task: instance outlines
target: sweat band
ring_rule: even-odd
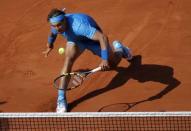
[[[62,14],[51,18],[50,19],[50,23],[52,24],[56,24],[62,22],[62,21],[65,17],[66,16]]]
[[[108,50],[106,48],[105,50],[101,50],[101,58],[104,60],[108,60],[109,56]]]

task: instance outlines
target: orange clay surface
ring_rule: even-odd
[[[53,79],[59,74],[64,62],[64,57],[59,55],[57,51],[58,47],[65,47],[66,42],[60,35],[55,43],[55,47],[47,59],[42,53],[46,48],[47,38],[50,30],[49,25],[46,20],[47,15],[52,8],[67,8],[66,13],[85,13],[91,15],[98,23],[109,37],[110,43],[114,40],[120,40],[134,52],[135,58],[132,63],[122,60],[119,64],[117,69],[112,71],[101,72],[91,75],[80,88],[67,92],[67,96],[69,104],[69,111],[74,112],[120,111],[191,111],[191,67],[191,4],[190,0],[97,0],[93,1],[71,0],[21,0],[17,1],[11,0],[2,0],[0,3],[0,94],[0,112],[54,112],[56,106],[57,90],[53,88]],[[72,70],[89,69],[96,67],[100,63],[100,59],[87,50],[77,60]],[[133,102],[139,102],[132,107],[124,110],[120,103],[131,103]]]

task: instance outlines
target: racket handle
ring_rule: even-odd
[[[94,69],[91,71],[93,73],[101,70],[101,67],[98,67]]]

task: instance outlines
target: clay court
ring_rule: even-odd
[[[65,47],[66,42],[60,35],[57,39],[54,50],[51,53],[48,58],[44,58],[42,53],[46,48],[46,44],[50,29],[46,20],[48,12],[53,8],[66,8],[66,13],[85,13],[91,15],[98,23],[109,37],[110,43],[114,40],[119,40],[132,49],[136,59],[131,63],[124,60],[120,62],[116,70],[101,72],[91,75],[80,88],[68,92],[67,96],[71,112],[87,112],[110,111],[191,111],[191,106],[190,101],[191,97],[191,93],[190,89],[191,85],[190,79],[191,69],[191,50],[191,4],[190,0],[128,0],[99,0],[93,1],[69,0],[20,0],[19,2],[11,0],[4,0],[0,2],[0,38],[1,42],[0,51],[0,112],[54,112],[56,107],[57,91],[53,86],[53,79],[58,76],[63,65],[64,57],[59,55],[57,51],[58,47]],[[74,65],[73,70],[86,69],[92,69],[99,65],[100,59],[87,50],[79,58]],[[120,103],[135,103],[132,107],[124,110]]]

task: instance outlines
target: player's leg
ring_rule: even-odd
[[[73,43],[67,43],[66,49],[65,56],[64,64],[62,68],[61,73],[62,74],[66,73],[71,72],[72,67],[75,61],[80,55],[83,51],[83,47],[80,48]],[[58,90],[58,91],[57,108],[57,110],[56,108],[57,113],[62,113],[67,111],[67,105],[66,94],[66,90],[69,79],[64,77],[60,81],[59,88],[61,88],[64,90]]]

